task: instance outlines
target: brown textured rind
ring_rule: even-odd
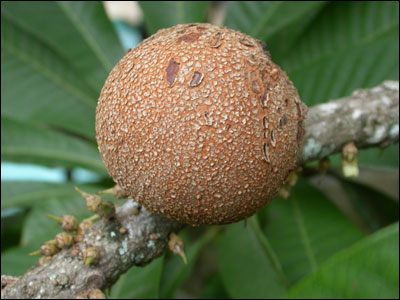
[[[186,24],[159,31],[126,54],[110,73],[101,92],[96,113],[96,133],[101,156],[111,177],[138,202],[149,210],[180,222],[190,224],[223,224],[235,222],[250,216],[272,200],[294,166],[304,134],[303,123],[305,107],[299,98],[297,91],[285,73],[271,61],[258,41],[240,32],[208,24]],[[171,60],[175,65],[172,71]]]

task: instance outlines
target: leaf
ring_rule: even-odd
[[[73,167],[78,166],[100,172],[105,174],[105,169],[97,149],[94,145],[74,137],[47,129],[40,128],[4,117],[1,117],[1,154],[2,160],[9,161],[26,162],[50,165],[59,165]]]
[[[38,249],[33,245],[31,245],[27,247],[15,247],[8,249],[1,254],[1,273],[6,275],[17,276],[23,275],[26,271],[36,263],[39,257],[29,257],[28,254]]]
[[[355,89],[371,87],[376,85],[387,79],[398,79],[398,73],[399,33],[398,29],[399,19],[399,2],[334,2],[328,4],[314,20],[296,44],[296,48],[287,55],[281,62],[283,68],[287,73],[299,91],[301,99],[310,106],[318,103],[348,95]]]
[[[49,196],[36,203],[33,209],[29,212],[24,221],[20,247],[10,249],[2,253],[2,273],[9,275],[21,275],[26,272],[28,268],[32,267],[38,259],[37,257],[28,257],[28,254],[38,249],[42,243],[48,240],[53,239],[56,234],[62,231],[56,223],[48,218],[45,214],[51,214],[59,216],[68,214],[76,217],[79,221],[91,215],[86,208],[85,201],[76,191],[73,195],[57,196]],[[93,192],[98,190],[97,186],[90,185],[78,186],[86,191]],[[31,190],[39,190],[39,186],[34,187],[32,184]],[[14,190],[11,194],[15,194]],[[26,191],[27,189],[21,188]]]
[[[358,177],[348,178],[349,181],[357,183],[362,185],[367,186],[372,189],[383,194],[394,201],[399,202],[399,169],[379,168],[374,168],[360,167],[360,172]]]
[[[229,299],[229,296],[224,287],[223,284],[220,274],[216,272],[208,278],[204,284],[204,287],[199,298],[200,299]]]
[[[189,264],[185,265],[180,257],[175,255],[171,257],[165,262],[161,281],[160,292],[160,297],[165,299],[169,298],[173,298],[176,291],[189,277],[200,254],[202,249],[209,243],[214,239],[218,231],[218,227],[211,227],[208,231],[201,235],[202,236],[195,241],[191,242],[183,235],[179,235],[183,238],[185,246],[185,251],[187,258]]]
[[[147,29],[150,34],[154,34],[157,30],[173,26],[179,24],[199,22],[203,22],[206,21],[206,17],[209,1],[139,1],[139,4],[144,14],[144,19]]]
[[[60,184],[40,182],[9,181],[1,181],[1,209],[14,206],[30,206],[35,204],[35,202],[53,196],[57,197],[58,196],[73,195],[77,193],[74,190],[72,185],[66,184]]]
[[[74,188],[73,184],[65,183],[59,184],[61,183],[34,182],[30,181],[1,181],[1,207],[3,208],[19,206],[30,206],[35,205],[39,201],[45,200],[51,197],[69,197],[67,196],[75,197],[77,194]],[[84,185],[83,189],[87,190],[88,189],[95,191],[101,190],[103,188],[92,185]]]
[[[387,147],[383,149],[376,148],[364,149],[358,152],[358,161],[360,165],[368,166],[372,166],[385,167],[394,168],[398,169],[399,165],[399,144],[397,143]]]
[[[24,221],[27,214],[27,210],[13,207],[14,208],[2,209],[1,212],[1,249],[2,255],[5,250],[18,245],[20,240],[21,235]]]
[[[94,139],[94,116],[96,101],[98,94],[85,86],[77,73],[61,58],[43,44],[33,38],[10,22],[2,17],[1,69],[2,76],[1,83],[3,87],[1,104],[2,114],[20,120],[29,121],[33,123],[46,124],[66,129]]]
[[[79,73],[79,79],[86,81],[92,90],[98,93],[111,69],[124,54],[122,47],[111,23],[105,13],[102,2],[98,1],[89,3],[85,1],[70,2],[66,1],[43,1],[32,3],[28,1],[2,3],[2,14],[12,23],[17,25],[30,34],[36,40],[41,41],[61,57]]]
[[[343,299],[390,299],[399,299],[399,224],[396,223],[381,230],[336,254],[323,264],[316,273],[309,276],[300,282],[291,289],[288,294],[288,298]]]
[[[158,298],[158,292],[161,275],[163,267],[163,256],[154,260],[148,265],[144,267],[139,267],[135,266],[130,269],[127,273],[121,276],[116,283],[112,288],[111,293],[109,297],[111,299],[154,299]]]
[[[26,272],[28,268],[32,267],[38,259],[37,257],[28,257],[29,253],[38,249],[42,243],[53,238],[58,233],[62,231],[57,224],[46,216],[48,213],[60,216],[66,214],[74,215],[79,221],[84,218],[89,216],[89,212],[85,208],[85,202],[80,196],[76,195],[75,196],[65,197],[49,197],[37,204],[27,216],[24,223],[23,231],[19,248],[13,248],[2,254],[2,273],[9,275],[21,275]],[[5,264],[3,267],[3,261]]]
[[[354,183],[341,178],[341,183],[348,196],[350,204],[354,207],[355,210],[371,232],[375,231],[394,222],[399,220],[399,203],[394,201],[383,194],[370,188],[367,186]]]
[[[21,245],[25,246],[33,244],[37,248],[45,241],[52,239],[56,234],[62,231],[59,226],[52,220],[47,217],[46,214],[50,214],[58,216],[65,215],[73,215],[80,221],[90,216],[91,215],[86,207],[85,200],[77,193],[74,195],[57,197],[53,196],[47,198],[37,203],[28,215],[25,222],[21,241]]]
[[[286,287],[280,280],[262,246],[256,236],[254,232],[249,225],[245,226],[244,222],[240,222],[225,227],[225,231],[218,244],[218,259],[221,277],[227,291],[232,298],[277,298],[281,296],[285,293]]]
[[[298,2],[288,1],[230,1],[227,5],[227,9],[225,21],[225,25],[230,28],[241,31],[253,37],[268,42],[268,48],[274,56],[279,53],[291,48],[291,45],[309,23],[315,15],[327,2],[321,1]]]
[[[365,149],[360,149],[358,153],[358,164],[361,166],[376,167],[385,168],[398,169],[399,163],[399,144],[397,143],[388,146],[382,149],[377,147]],[[330,155],[331,165],[336,167],[341,168],[341,154]]]
[[[350,220],[319,191],[301,179],[291,192],[290,198],[286,199],[275,199],[266,209],[266,222],[264,226],[265,233],[281,264],[285,274],[289,279],[291,283],[295,282],[307,274],[315,271],[322,262],[338,251],[352,244],[364,236],[360,229],[355,226]]]

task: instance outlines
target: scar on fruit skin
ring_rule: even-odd
[[[177,42],[178,44],[182,42],[182,41],[190,43],[195,41],[199,39],[199,37],[203,34],[201,33],[190,33],[185,35],[184,35],[178,38]]]
[[[176,79],[177,74],[179,70],[179,63],[175,62],[173,58],[171,58],[171,59],[168,66],[166,70],[167,78],[167,80],[170,86],[172,86]]]
[[[196,86],[197,86],[201,83],[203,78],[203,74],[199,72],[195,71],[193,75],[189,84],[189,86],[193,87]]]

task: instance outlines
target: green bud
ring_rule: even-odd
[[[357,177],[359,174],[357,155],[358,150],[354,142],[351,142],[347,144],[342,148],[342,167],[343,175],[346,177]]]
[[[182,259],[185,265],[186,263],[187,265],[187,259],[184,250],[184,244],[182,240],[176,234],[172,232],[169,236],[169,239],[168,244],[169,248],[175,255],[178,254]]]
[[[48,217],[57,223],[61,225],[60,226],[64,231],[71,232],[76,231],[78,227],[78,222],[74,216],[69,215],[65,215],[60,217],[49,214],[47,214]]]
[[[73,216],[69,215],[65,215],[61,217],[62,223],[61,222],[61,227],[64,231],[69,232],[73,232],[77,230],[78,228],[78,223],[77,219]]]
[[[56,242],[55,240],[51,240],[42,244],[40,248],[41,253],[45,256],[51,256],[57,254],[60,250],[61,249],[57,247]]]
[[[100,259],[100,253],[98,249],[94,247],[88,247],[83,253],[83,259],[85,262],[85,266],[94,265],[98,263]]]
[[[82,191],[76,187],[75,186],[75,190],[79,192],[85,200],[86,201],[86,205],[89,211],[93,213],[97,213],[97,211],[102,201],[102,200],[99,196],[87,193]]]
[[[69,248],[73,243],[73,238],[71,234],[65,232],[61,232],[55,236],[55,239],[57,247],[62,249],[65,248]]]
[[[98,212],[98,215],[107,219],[110,219],[114,217],[115,215],[115,206],[112,202],[107,200],[108,201],[102,201],[101,205],[100,205],[97,214]]]

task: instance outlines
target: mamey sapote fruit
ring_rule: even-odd
[[[158,31],[124,56],[110,73],[101,92],[96,113],[96,133],[101,156],[111,177],[139,203],[150,211],[181,222],[191,224],[222,224],[234,222],[249,217],[271,200],[276,194],[295,165],[304,134],[303,124],[304,106],[300,100],[296,89],[283,71],[271,61],[261,42],[237,31],[208,24],[185,24]]]

